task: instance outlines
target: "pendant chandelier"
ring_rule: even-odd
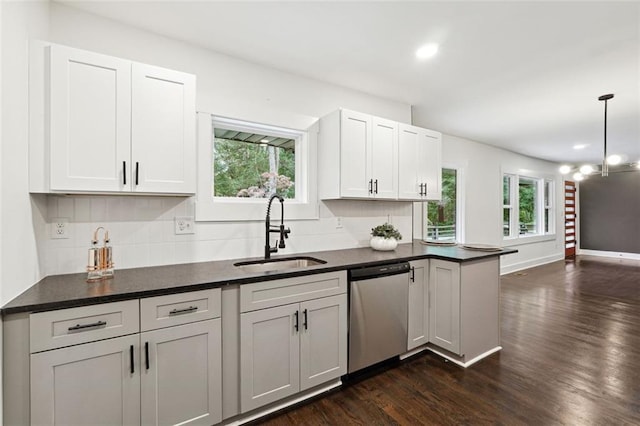
[[[617,154],[607,155],[607,111],[608,101],[614,98],[614,94],[605,94],[598,97],[598,101],[604,101],[604,132],[603,155],[602,163],[600,167],[600,173],[603,178],[609,175],[609,166],[615,166],[620,165],[623,159],[621,155]],[[578,168],[568,165],[562,165],[559,171],[563,174],[567,174],[573,172],[573,180],[580,181],[586,177],[598,171],[597,168],[590,164],[584,164]],[[627,164],[627,169],[632,169],[633,167],[640,168],[640,160],[639,162]]]

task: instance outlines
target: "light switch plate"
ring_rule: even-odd
[[[195,234],[194,225],[194,217],[190,216],[191,217],[175,217],[174,221],[175,229],[175,235],[190,234]]]

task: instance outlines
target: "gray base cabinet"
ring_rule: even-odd
[[[431,261],[429,275],[430,295],[432,302],[430,310],[430,341],[440,347],[456,354],[460,354],[460,264],[452,262],[441,261],[435,259]]]
[[[241,286],[241,305],[244,311],[240,315],[240,410],[243,414],[339,377],[347,373],[347,312],[346,273],[340,272],[297,278]],[[330,296],[314,298],[313,294],[335,294]]]
[[[429,341],[429,290],[428,286],[429,271],[428,260],[411,261],[411,271],[409,283],[408,302],[408,335],[407,350],[411,350],[425,344]]]
[[[140,421],[140,381],[138,355],[139,335],[132,335],[38,353],[31,355],[31,425],[137,425]]]
[[[500,291],[499,258],[460,263],[431,259],[429,270],[430,314],[429,340],[431,344],[444,349],[453,360],[466,366],[495,351],[500,349],[500,320],[499,305]]]
[[[221,421],[221,353],[220,349],[221,329],[220,318],[147,332],[141,334],[141,419],[143,425],[211,425]]]
[[[30,423],[36,425],[210,425],[222,421],[221,396],[221,346],[220,289],[207,290],[31,314],[29,318],[30,338]]]

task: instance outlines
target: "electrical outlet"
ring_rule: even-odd
[[[175,235],[190,234],[195,234],[194,225],[194,217],[175,217],[174,221],[175,229]]]
[[[51,225],[51,239],[70,239],[69,230],[68,218],[53,218]]]
[[[336,217],[336,229],[341,229],[343,228],[342,221],[341,217]]]

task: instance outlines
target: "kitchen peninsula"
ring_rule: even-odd
[[[295,257],[316,258],[327,263],[294,269],[251,272],[233,265],[239,260],[231,260],[118,270],[112,280],[87,284],[85,273],[46,277],[2,308],[4,331],[4,387],[13,391],[5,397],[5,424],[51,423],[57,419],[81,420],[86,416],[95,416],[98,408],[88,403],[80,408],[74,400],[80,390],[98,392],[106,399],[99,404],[119,423],[159,420],[208,424],[255,418],[340,385],[346,373],[347,270],[402,261],[409,262],[414,271],[409,289],[409,336],[407,356],[427,348],[465,367],[500,349],[499,324],[499,258],[516,250],[473,251],[458,247],[433,247],[416,242],[399,245],[395,251],[379,252],[364,248],[304,253]],[[85,385],[65,387],[60,384],[82,373]],[[98,391],[91,381],[114,373]],[[163,410],[164,400],[177,404],[172,414]],[[284,328],[260,329],[280,322]],[[189,383],[186,393],[175,381]],[[265,355],[271,349],[284,353]],[[72,413],[65,412],[65,407],[75,407]]]

